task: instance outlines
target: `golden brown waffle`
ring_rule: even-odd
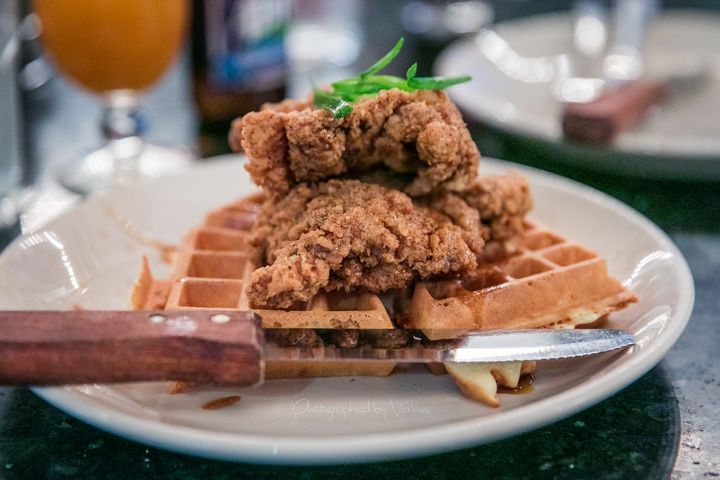
[[[571,328],[579,325],[592,323],[636,300],[635,295],[626,289],[608,273],[605,260],[593,252],[540,225],[528,223],[525,233],[514,241],[515,254],[482,270],[475,277],[459,280],[422,282],[416,285],[402,328],[423,329],[429,338],[436,339],[457,335],[458,330],[542,328]],[[441,329],[455,329],[445,335]]]
[[[529,225],[524,235],[514,240],[516,253],[504,260],[491,265],[474,278],[464,280],[424,282],[417,284],[401,326],[426,330],[430,338],[448,337],[439,329],[472,329],[570,327],[594,321],[634,300],[634,295],[608,275],[604,260],[588,250],[539,225]],[[263,197],[252,196],[208,213],[203,225],[188,234],[176,255],[170,280],[153,279],[146,260],[132,294],[133,307],[137,309],[250,309],[245,290],[251,272],[256,268],[249,256],[249,230],[254,222]],[[345,328],[396,329],[380,298],[373,294],[322,294],[317,295],[302,311],[256,310],[265,328],[303,328],[322,329]],[[497,406],[497,385],[516,388],[521,374],[533,372],[534,362],[467,366],[448,365],[447,370],[465,394],[490,405]],[[265,374],[269,378],[336,376],[387,376],[395,369],[395,362],[360,362],[268,362]],[[441,364],[430,368],[435,373],[445,372]]]

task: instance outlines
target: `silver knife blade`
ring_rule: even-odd
[[[626,348],[635,344],[634,336],[624,331],[609,329],[590,329],[576,330],[564,329],[554,330],[525,330],[470,331],[457,339],[430,341],[415,335],[409,345],[393,348],[380,348],[369,345],[345,348],[328,345],[317,347],[301,347],[283,346],[271,340],[266,341],[264,354],[266,360],[309,361],[345,360],[349,361],[368,360],[380,360],[413,363],[452,362],[469,363],[559,359],[590,355]]]

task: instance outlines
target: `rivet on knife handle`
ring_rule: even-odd
[[[72,311],[65,312],[13,311],[0,312],[0,385],[45,385],[172,380],[181,380],[224,385],[250,386],[261,383],[263,378],[263,334],[258,317],[253,312],[185,311]]]

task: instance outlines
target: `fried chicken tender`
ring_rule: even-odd
[[[257,264],[266,265],[252,274],[248,294],[255,307],[289,308],[308,301],[321,290],[350,292],[361,291],[381,292],[410,285],[414,280],[442,276],[454,276],[472,272],[479,263],[502,252],[489,253],[485,247],[490,243],[499,244],[524,230],[523,219],[533,205],[527,180],[515,171],[504,175],[478,177],[466,192],[436,194],[412,200],[401,192],[387,187],[353,180],[334,180],[318,184],[299,184],[280,200],[269,199],[264,204],[252,232]]]
[[[237,151],[244,151],[249,161],[246,166],[254,182],[274,196],[282,196],[298,183],[320,181],[350,172],[359,172],[382,164],[396,171],[415,175],[404,190],[409,196],[420,196],[438,192],[464,190],[475,178],[480,155],[457,108],[442,91],[421,90],[411,93],[393,89],[380,92],[376,97],[359,101],[346,118],[336,119],[327,111],[314,108],[310,101],[288,101],[267,105],[259,112],[252,112],[234,121],[230,134],[230,146]]]
[[[523,232],[525,225],[524,219],[532,206],[532,199],[527,181],[519,174],[512,171],[504,175],[482,176],[477,178],[465,192],[435,194],[430,196],[416,199],[416,203],[426,206],[431,210],[439,212],[452,219],[453,223],[463,231],[464,239],[475,252],[482,251],[477,257],[479,267],[486,263],[498,261],[514,251],[515,247],[511,240],[515,236]]]
[[[522,232],[524,228],[524,219],[526,215],[533,207],[533,202],[529,184],[526,178],[516,171],[511,171],[503,175],[486,175],[480,176],[464,191],[459,194],[467,204],[479,212],[480,219],[486,229],[483,236],[486,241],[507,239]]]
[[[477,234],[479,221],[479,235],[486,241],[503,241],[523,232],[524,218],[533,206],[531,191],[527,181],[520,173],[512,170],[502,175],[482,175],[476,178],[466,190],[461,192],[446,192],[413,199],[417,203],[439,211],[452,218],[454,223],[462,228],[469,228],[472,235]],[[362,182],[378,184],[388,188],[401,190],[409,183],[403,175],[386,169],[377,168],[357,176]]]
[[[448,214],[413,204],[412,200],[402,192],[354,180],[332,180],[317,184],[298,184],[283,199],[266,201],[253,230],[253,242],[257,250],[257,260],[266,265],[252,272],[247,292],[251,305],[255,308],[295,308],[308,301],[320,291],[360,291],[381,292],[407,286],[416,279],[459,275],[474,271],[477,266],[476,258],[483,245],[482,236],[470,237],[470,230],[479,220],[479,215],[462,227],[454,224],[450,206],[446,210]],[[461,214],[455,214],[458,219],[463,218]]]

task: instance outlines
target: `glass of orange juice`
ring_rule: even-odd
[[[139,116],[138,95],[153,85],[162,75],[178,54],[188,28],[190,14],[188,0],[34,0],[34,8],[42,23],[44,44],[59,69],[78,84],[101,97],[104,103],[101,126],[107,144],[61,172],[61,180],[65,186],[82,194],[108,187],[118,183],[129,183],[145,176],[155,176],[183,169],[190,163],[191,156],[187,150],[162,147],[144,142],[141,135],[143,124]]]

